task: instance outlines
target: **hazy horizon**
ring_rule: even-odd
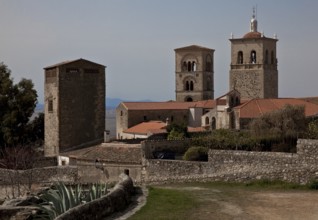
[[[12,0],[0,0],[0,24],[2,28],[0,39],[0,62],[4,62],[12,71],[12,76],[16,82],[23,78],[31,79],[34,83],[39,97],[39,103],[43,103],[44,89],[44,67],[63,61],[84,58],[107,66],[106,71],[106,97],[118,98],[125,100],[142,100],[165,101],[175,99],[175,58],[174,49],[194,44],[215,49],[214,68],[214,82],[215,98],[225,94],[229,90],[230,44],[229,40],[232,32],[235,38],[239,38],[249,31],[249,24],[252,14],[252,7],[257,5],[258,30],[268,37],[273,37],[276,33],[279,40],[277,46],[279,85],[279,97],[299,97],[318,96],[317,86],[318,76],[316,68],[316,51],[318,51],[318,29],[316,28],[318,1],[310,0],[299,1],[295,0],[267,1],[255,0],[235,1],[227,0],[169,1],[165,0],[155,1],[140,0],[132,1],[99,0],[93,1],[77,0],[57,1],[33,0],[24,1]]]

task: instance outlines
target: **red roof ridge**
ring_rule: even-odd
[[[235,107],[233,108],[239,108],[237,109],[245,107],[246,105],[256,99],[251,99],[247,101],[242,104]]]
[[[262,112],[260,105],[259,104],[259,99],[254,100],[256,101],[256,104],[258,108],[260,113],[263,114],[263,110]]]

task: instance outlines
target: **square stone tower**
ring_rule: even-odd
[[[176,101],[184,102],[185,101],[189,102],[194,101],[206,100],[214,98],[214,50],[212,49],[199,46],[195,45],[175,49],[175,61]]]
[[[44,68],[45,72],[45,141],[44,152],[45,156],[56,156],[61,152],[102,142],[105,128],[105,66],[83,59],[77,59],[79,60],[67,61]]]
[[[266,37],[261,33],[257,31],[257,21],[254,14],[251,20],[250,31],[241,38],[231,39],[231,57],[230,80],[230,90],[235,89],[241,93],[241,99],[266,98],[278,98],[278,80],[277,59],[276,44],[278,40],[276,38],[270,38]]]

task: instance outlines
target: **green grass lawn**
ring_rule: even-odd
[[[268,194],[270,199],[276,195],[278,196],[285,193],[293,195],[294,193],[304,194],[304,197],[298,198],[299,202],[310,194],[318,196],[317,191],[307,190],[313,187],[286,183],[279,181],[269,181],[263,180],[254,182],[247,184],[214,182],[212,183],[195,183],[175,184],[149,187],[149,193],[146,205],[127,220],[147,220],[174,219],[172,220],[185,219],[232,219],[236,216],[242,216],[242,219],[248,219],[255,208],[263,207],[271,207],[276,201],[263,204],[263,200],[256,200],[260,197]],[[287,214],[275,209],[274,213],[283,214]],[[282,204],[282,210],[285,210],[289,207]],[[289,204],[288,200],[285,204]],[[276,205],[272,208],[276,209]]]
[[[189,192],[174,190],[176,189],[168,189],[153,187],[149,187],[149,194],[146,205],[142,209],[128,220],[142,220],[159,219],[157,220],[164,219],[187,219],[188,214],[194,211],[198,205],[198,203],[194,197]]]

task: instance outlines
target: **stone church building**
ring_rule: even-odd
[[[250,23],[250,31],[241,38],[234,38],[230,39],[231,43],[231,54],[230,77],[230,89],[235,89],[240,92],[241,98],[247,100],[255,98],[278,98],[278,81],[277,58],[276,44],[279,39],[266,37],[261,33],[257,31],[257,21],[254,13]]]
[[[176,88],[176,101],[181,102],[202,101],[200,100],[214,99],[214,81],[213,83],[214,75],[214,65],[213,60],[214,50],[208,48],[202,47],[195,45],[191,46],[175,49],[175,78]]]
[[[183,123],[188,124],[188,131],[203,131],[222,128],[229,129],[247,129],[250,121],[260,116],[265,113],[283,108],[286,104],[295,105],[301,105],[305,106],[305,115],[308,117],[318,117],[318,105],[305,99],[278,99],[278,84],[277,53],[276,46],[278,39],[265,37],[263,33],[258,32],[256,16],[254,11],[250,24],[250,31],[240,38],[231,38],[231,61],[229,75],[229,81],[230,91],[224,95],[214,99],[214,50],[209,48],[193,45],[175,49],[175,85],[176,101],[162,102],[141,102],[137,103],[125,102],[121,103],[117,108],[116,113],[116,135],[118,139],[140,137],[148,137],[157,132],[151,125],[159,125],[163,133],[165,129],[164,123]]]

